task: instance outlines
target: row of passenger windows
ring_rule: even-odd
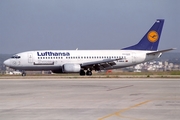
[[[80,56],[82,57],[78,56],[75,56],[71,57],[63,57],[65,58],[61,57],[38,57],[38,59],[112,59],[125,58],[122,56]]]

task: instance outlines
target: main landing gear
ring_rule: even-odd
[[[82,76],[86,76],[84,75],[91,76],[92,75],[92,71],[91,70],[87,70],[85,73],[85,70],[80,70],[80,73],[78,73]]]

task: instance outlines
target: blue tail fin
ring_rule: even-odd
[[[159,41],[160,39],[161,33],[163,26],[164,23],[164,19],[157,19],[155,23],[154,24],[145,35],[140,41],[140,42],[132,46],[121,49],[124,50],[143,50],[156,51],[158,48]]]

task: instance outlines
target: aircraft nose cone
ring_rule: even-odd
[[[9,59],[4,61],[4,65],[9,66],[10,66],[10,60]]]

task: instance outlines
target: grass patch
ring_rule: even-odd
[[[180,71],[171,71],[171,75],[180,75]]]

